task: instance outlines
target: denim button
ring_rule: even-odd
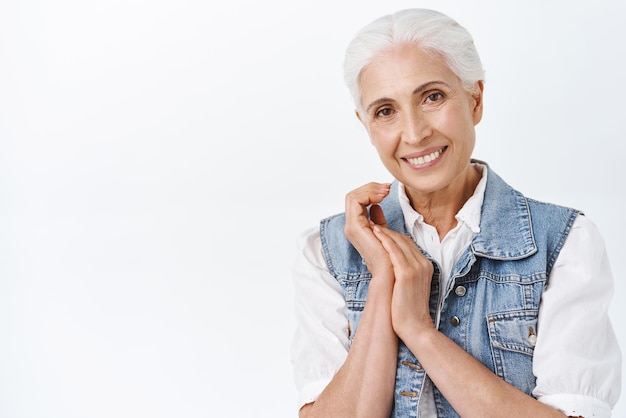
[[[420,364],[411,363],[407,361],[402,361],[401,364],[405,366],[409,367],[414,370],[420,371],[424,369],[423,368]]]
[[[535,333],[534,328],[532,326],[529,328],[528,343],[531,344],[529,345],[533,347],[535,346],[537,341],[537,337]]]
[[[463,286],[457,286],[455,290],[455,294],[460,297],[464,296],[466,293],[466,288]]]
[[[450,323],[451,325],[456,327],[457,326],[460,324],[460,319],[456,316],[452,316],[450,319]]]

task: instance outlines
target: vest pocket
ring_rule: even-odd
[[[495,373],[506,381],[530,395],[535,386],[535,377],[532,372],[532,359],[536,338],[537,320],[538,310],[518,310],[487,315],[487,322]]]

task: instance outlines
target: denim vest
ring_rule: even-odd
[[[482,209],[479,232],[454,265],[447,288],[440,288],[441,270],[435,261],[430,298],[430,314],[435,321],[437,311],[441,312],[438,329],[500,377],[522,391],[530,395],[536,384],[532,369],[533,352],[536,339],[538,310],[542,293],[556,259],[579,211],[529,199],[513,189],[489,169]],[[323,252],[330,272],[343,287],[352,343],[366,300],[371,275],[360,255],[344,236],[345,214],[340,214],[321,220],[320,229]],[[424,386],[427,376],[420,363],[403,342],[399,340],[399,345],[392,417],[416,417]],[[381,204],[390,228],[408,235],[398,197],[398,184],[394,181],[390,193]],[[438,418],[459,416],[435,386],[434,388],[435,402]]]

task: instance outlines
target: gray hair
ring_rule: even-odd
[[[485,76],[483,67],[472,37],[466,29],[449,17],[439,12],[425,9],[407,9],[381,17],[362,28],[350,43],[345,53],[344,66],[344,79],[358,109],[361,109],[359,82],[359,78],[364,68],[379,54],[404,44],[413,44],[439,56],[445,61],[450,69],[461,81],[465,89],[469,92],[475,92],[477,81],[484,81]]]

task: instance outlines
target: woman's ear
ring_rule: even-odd
[[[472,92],[473,106],[473,110],[472,108],[474,124],[477,125],[482,118],[483,108],[483,101],[484,83],[481,79],[476,83],[477,89],[473,94]]]
[[[358,120],[366,127],[365,120],[358,109],[355,109],[355,114]]]
[[[361,123],[370,137],[370,142],[373,144],[372,138],[370,134],[369,128],[367,122],[367,118],[359,109],[355,109],[355,114],[357,118]]]

